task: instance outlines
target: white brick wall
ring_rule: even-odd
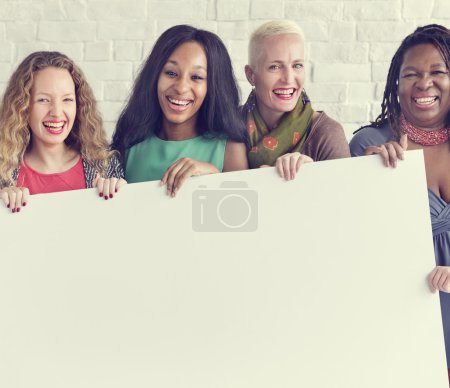
[[[298,22],[306,33],[308,76],[306,87],[316,110],[322,109],[342,123],[349,137],[354,130],[378,114],[390,60],[403,37],[413,31],[416,26],[436,22],[450,27],[450,0],[211,0],[0,0],[0,93],[3,93],[7,80],[17,64],[33,50],[60,50],[76,60],[85,72],[94,90],[108,130],[112,131],[118,115],[128,95],[137,70],[158,36],[166,29],[176,24],[187,23],[218,33],[229,49],[244,100],[250,88],[245,78],[243,67],[247,61],[247,45],[250,32],[263,22],[272,19],[290,18]]]

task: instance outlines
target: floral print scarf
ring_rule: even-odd
[[[254,91],[251,92],[242,110],[243,117],[246,124],[251,149],[248,154],[249,164],[250,168],[257,168],[263,165],[275,165],[276,159],[284,154],[294,152],[300,152],[310,131],[311,127],[313,111],[309,99],[303,89],[295,108],[291,111],[284,114],[278,126],[270,131],[267,127],[257,108]]]

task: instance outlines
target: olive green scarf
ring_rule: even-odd
[[[278,126],[270,131],[267,127],[257,108],[255,95],[252,90],[247,101],[243,107],[242,112],[246,125],[251,147],[248,157],[250,168],[257,168],[263,165],[274,166],[278,157],[290,152],[300,152],[309,132],[310,132],[313,112],[309,99],[303,90],[294,109],[284,114]]]

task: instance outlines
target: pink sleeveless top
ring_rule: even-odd
[[[60,173],[44,174],[32,169],[24,160],[23,164],[20,167],[16,187],[27,187],[31,194],[37,194],[57,192],[84,189],[86,188],[86,184],[82,160],[81,156],[76,165],[66,171]]]

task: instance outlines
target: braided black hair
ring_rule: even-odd
[[[401,112],[398,96],[399,76],[404,57],[405,52],[412,47],[421,44],[432,44],[440,53],[446,65],[449,70],[450,50],[450,30],[443,26],[436,24],[430,24],[418,28],[404,39],[394,55],[391,62],[388,74],[382,102],[380,115],[371,124],[358,129],[355,133],[361,129],[369,126],[380,128],[384,126],[388,123],[395,136],[399,139],[400,135],[399,119]],[[447,125],[449,120],[447,116]]]

